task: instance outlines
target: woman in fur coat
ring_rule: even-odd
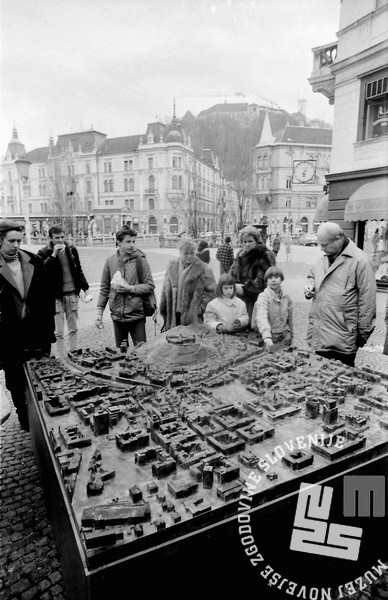
[[[160,303],[160,313],[164,320],[164,329],[168,330],[176,326],[202,323],[207,303],[215,297],[216,283],[213,272],[210,267],[196,256],[196,245],[193,240],[184,238],[179,245],[180,256],[170,261],[166,270]]]
[[[250,322],[251,320],[253,308],[258,296],[265,288],[264,275],[269,267],[276,265],[276,259],[274,253],[264,244],[260,233],[255,227],[247,226],[242,230],[241,234],[242,248],[237,255],[230,272],[232,276],[236,279],[236,288],[237,294],[246,304]]]

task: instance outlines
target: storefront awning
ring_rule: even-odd
[[[356,190],[350,197],[345,207],[344,218],[345,221],[359,221],[388,219],[388,177],[383,177],[366,183]]]

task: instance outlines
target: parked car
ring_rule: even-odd
[[[314,233],[306,233],[305,235],[300,237],[298,241],[299,246],[300,245],[309,246],[317,246],[318,244],[317,235]]]

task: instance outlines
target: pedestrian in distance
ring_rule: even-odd
[[[95,323],[98,328],[103,327],[103,313],[109,300],[110,314],[113,324],[116,347],[119,349],[123,342],[128,346],[128,335],[130,335],[134,346],[146,341],[146,316],[144,310],[144,296],[153,293],[155,286],[149,265],[144,253],[135,247],[136,243],[137,231],[125,226],[116,233],[117,251],[105,261],[101,278],[100,292],[97,304],[97,317]]]
[[[263,243],[261,234],[255,227],[247,226],[242,230],[241,235],[242,248],[238,253],[231,268],[230,273],[236,280],[236,288],[237,294],[246,304],[249,318],[251,322],[252,316],[253,308],[258,296],[265,289],[264,275],[268,268],[276,264],[275,254]]]
[[[220,275],[225,274],[223,273],[228,273],[234,261],[234,254],[233,249],[231,244],[231,240],[230,236],[226,236],[225,239],[224,244],[218,247],[216,254],[216,258],[220,263]]]
[[[292,259],[291,254],[291,237],[290,235],[286,235],[284,242],[286,255],[286,260],[287,262],[291,262]]]
[[[324,254],[315,264],[308,276],[304,291],[306,299],[312,299],[307,336],[307,340],[314,353],[327,358],[338,360],[349,366],[354,366],[357,349],[363,347],[374,330],[376,313],[376,285],[374,269],[367,255],[352,242],[337,223],[328,222],[320,225],[317,232],[318,241]]]
[[[219,333],[229,333],[239,331],[247,327],[249,323],[249,319],[245,303],[236,296],[236,283],[234,278],[228,273],[224,273],[218,280],[216,291],[216,298],[210,301],[207,306],[204,315],[204,323],[211,329]]]
[[[73,242],[65,241],[65,232],[62,226],[57,224],[49,228],[49,244],[38,251],[38,255],[43,261],[52,283],[56,300],[55,311],[55,333],[57,340],[57,350],[60,355],[64,355],[64,334],[66,321],[69,337],[69,348],[71,352],[78,348],[78,320],[79,298],[81,297],[87,301],[93,297],[88,293],[89,286],[82,269],[78,251]]]
[[[279,233],[277,233],[272,243],[272,250],[275,256],[276,258],[277,256],[281,245],[281,241]]]
[[[208,242],[205,240],[200,240],[198,244],[197,249],[196,256],[205,263],[208,264],[210,263],[210,252]]]
[[[259,333],[264,341],[265,349],[270,351],[273,347],[282,348],[288,347],[292,344],[293,336],[293,309],[292,302],[289,296],[282,291],[282,283],[284,280],[284,275],[281,269],[275,266],[271,266],[266,272],[264,278],[267,288],[259,295],[255,304],[253,320],[254,327]]]
[[[162,331],[166,331],[176,326],[202,323],[205,310],[208,303],[215,297],[216,283],[212,269],[196,256],[196,243],[188,238],[182,238],[178,245],[179,257],[172,259],[167,266],[160,301],[160,313],[164,320]]]
[[[9,220],[2,220],[0,225],[0,368],[4,369],[6,386],[10,392],[22,430],[29,431],[29,425],[25,391],[26,387],[24,364],[29,358],[50,354],[51,344],[55,342],[54,327],[54,314],[55,310],[53,288],[41,259],[35,254],[19,249],[23,239],[23,227]]]

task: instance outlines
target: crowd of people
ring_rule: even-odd
[[[283,290],[284,273],[276,263],[281,241],[276,236],[270,250],[264,242],[258,229],[249,225],[241,231],[241,246],[235,257],[229,236],[216,251],[221,274],[216,278],[210,265],[210,252],[206,241],[195,242],[192,238],[181,238],[177,254],[167,265],[158,309],[163,321],[162,332],[178,326],[201,324],[218,333],[228,335],[245,330],[258,337],[260,345],[268,351],[290,347],[293,343],[293,301]],[[29,429],[25,393],[24,362],[31,356],[49,355],[55,342],[58,355],[64,354],[64,328],[67,323],[70,350],[77,350],[78,301],[92,299],[77,250],[60,225],[53,225],[49,231],[49,243],[36,254],[20,249],[24,231],[18,224],[3,219],[0,223],[0,360],[21,426],[25,431]],[[305,297],[312,302],[308,322],[307,342],[316,354],[353,366],[358,348],[364,346],[374,329],[376,310],[376,286],[374,269],[366,254],[353,243],[336,223],[324,223],[318,227],[317,238],[323,253],[309,272],[304,290]],[[154,283],[150,266],[144,253],[136,247],[137,232],[125,225],[116,235],[116,250],[106,261],[102,272],[95,324],[99,328],[104,327],[103,314],[108,303],[117,350],[127,347],[129,335],[134,346],[146,341],[146,320],[151,298],[155,309]],[[388,353],[388,333],[383,352]],[[386,318],[388,326],[388,302]]]

